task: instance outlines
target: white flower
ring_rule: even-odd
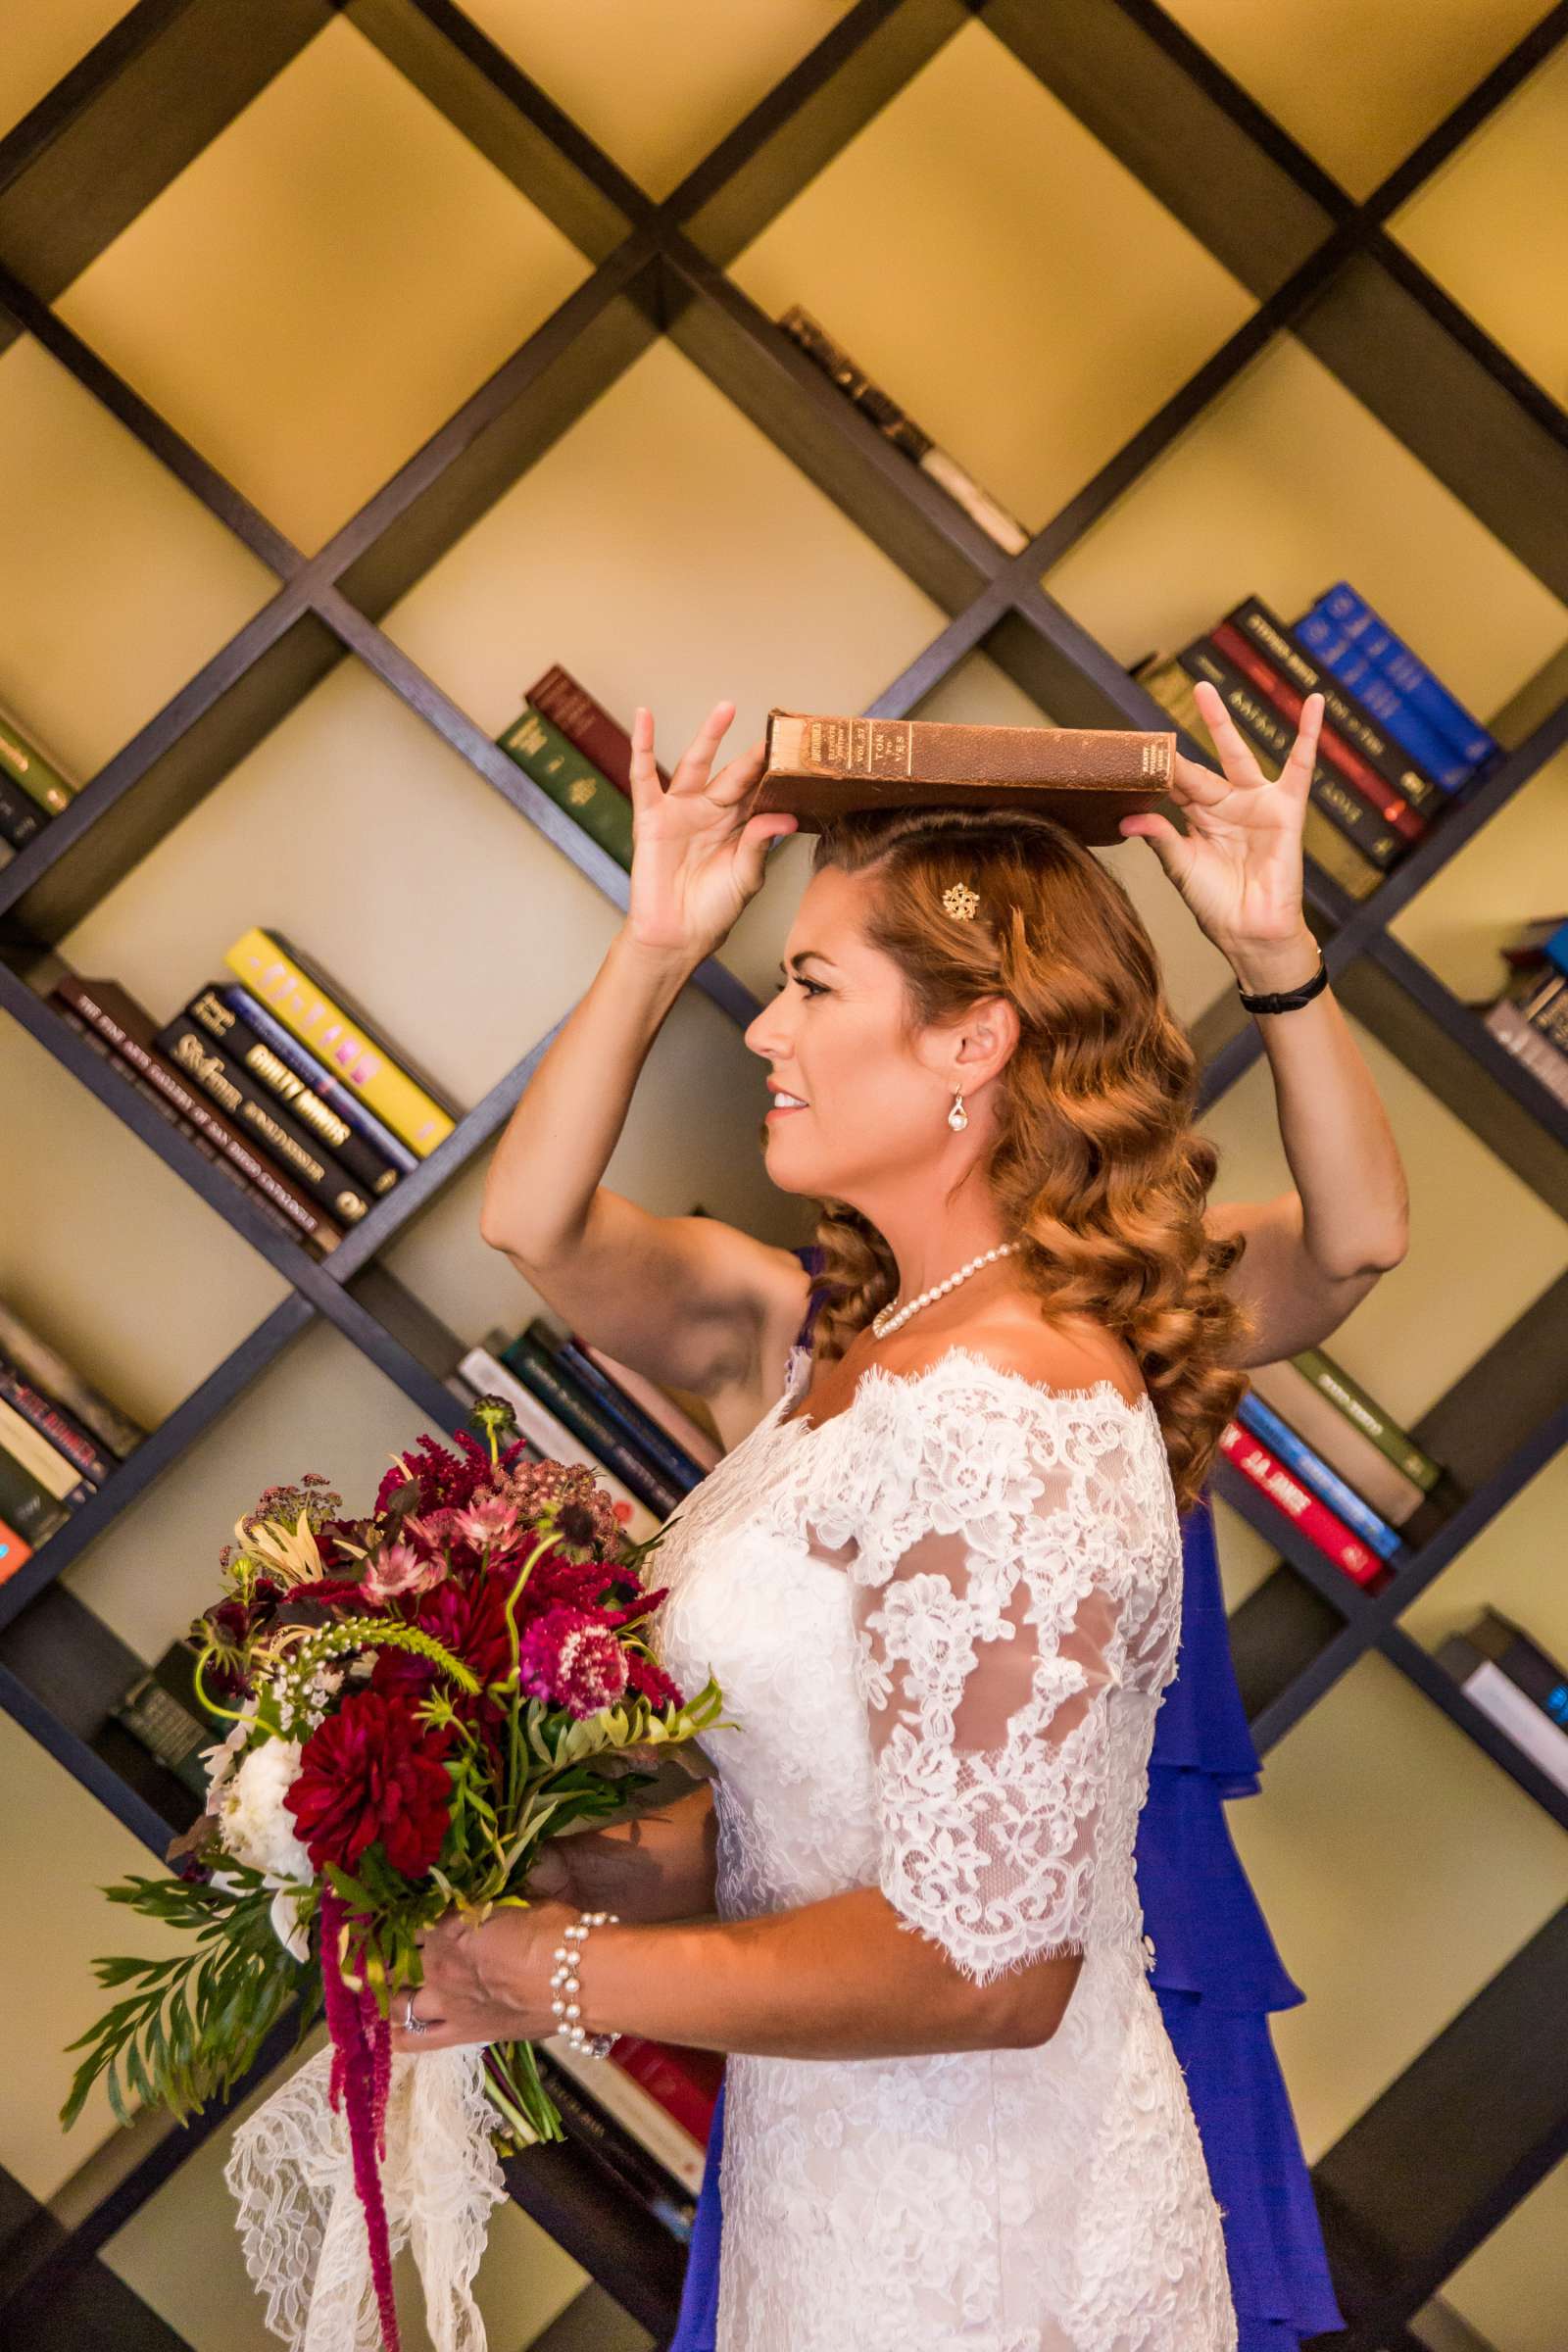
[[[280,1941],[296,1960],[304,1962],[310,1959],[309,1937],[301,1917],[302,1909],[314,1892],[312,1887],[284,1886],[274,1896],[270,1909],[270,1923]]]
[[[225,1847],[236,1858],[278,1882],[313,1882],[315,1874],[307,1851],[297,1838],[292,1817],[284,1808],[283,1799],[298,1775],[301,1755],[300,1742],[271,1738],[250,1751],[221,1784],[215,1801]]]
[[[229,1776],[239,1752],[252,1735],[258,1703],[254,1696],[243,1703],[240,1716],[222,1740],[200,1751],[208,1773],[208,1808],[215,1811],[214,1792]]]

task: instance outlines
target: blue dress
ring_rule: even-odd
[[[1179,1669],[1158,1712],[1135,1852],[1139,1896],[1157,1958],[1150,1979],[1186,2082],[1222,2221],[1240,2352],[1298,2352],[1302,2338],[1346,2328],[1332,2283],[1311,2185],[1267,2022],[1268,2012],[1298,2004],[1305,1997],[1286,1972],[1229,1836],[1223,1800],[1259,1792],[1260,1767],[1234,1676],[1209,1498],[1205,1492],[1184,1518],[1184,1573]],[[714,2352],[721,2224],[719,2181],[724,2107],[721,2084],[688,2257],[679,2319],[666,2352]],[[820,1270],[820,1250],[811,1245],[795,1251],[810,1275]],[[815,1294],[797,1344],[808,1345],[821,1294]]]

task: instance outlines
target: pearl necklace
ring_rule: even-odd
[[[1018,1249],[1020,1245],[1015,1241],[995,1247],[972,1259],[956,1272],[898,1309],[884,1307],[873,1317],[871,1326],[878,1340],[889,1336],[922,1306],[945,1295],[981,1267]]]

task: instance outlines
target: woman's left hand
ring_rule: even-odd
[[[1306,697],[1297,737],[1277,779],[1265,778],[1216,687],[1207,679],[1196,682],[1193,695],[1220,758],[1223,775],[1177,753],[1170,798],[1179,806],[1189,829],[1185,837],[1162,815],[1152,810],[1120,819],[1120,835],[1147,839],[1206,935],[1222,952],[1298,939],[1302,932],[1303,824],[1324,707],[1320,691]]]
[[[557,1992],[550,1983],[563,1929],[579,1917],[573,1904],[546,1900],[495,1909],[482,1926],[472,1926],[452,1909],[419,1936],[424,1981],[413,1996],[413,2013],[428,2030],[416,2033],[406,2027],[410,1996],[405,1988],[393,1993],[390,2012],[393,2050],[413,2055],[463,2044],[545,2038],[562,2024],[551,2008]]]

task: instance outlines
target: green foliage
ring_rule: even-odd
[[[167,2107],[179,2121],[230,2087],[252,2065],[266,2036],[297,1998],[300,2004],[299,2034],[306,2033],[320,2003],[319,1971],[294,1961],[279,1942],[270,1919],[272,1892],[254,1870],[227,1864],[232,1888],[179,1879],[150,1880],[137,1877],[104,1890],[109,1898],[192,1936],[192,1948],[166,1959],[116,1957],[94,1962],[98,1982],[107,1988],[135,1987],[68,2047],[86,2049],[59,2118],[67,2129],[75,2121],[94,2082],[103,2075],[112,2111],[122,2125],[132,2121],[125,2096]]]

